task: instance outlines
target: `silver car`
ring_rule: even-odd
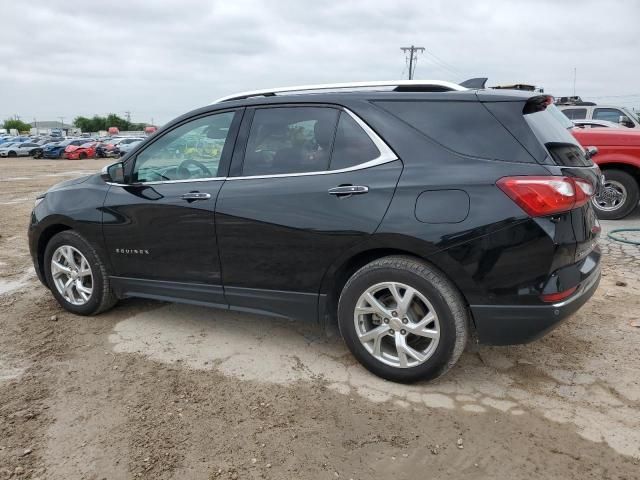
[[[31,156],[36,149],[39,148],[39,144],[28,142],[23,142],[21,143],[14,143],[7,146],[4,144],[0,144],[0,157],[10,157],[27,156]]]

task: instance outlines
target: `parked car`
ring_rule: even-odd
[[[121,161],[96,174],[61,183],[38,198],[30,218],[29,245],[38,276],[65,310],[91,316],[111,308],[120,297],[146,297],[323,322],[336,322],[349,349],[364,366],[381,377],[402,382],[439,377],[456,362],[472,331],[480,343],[501,345],[528,342],[543,335],[583,305],[596,290],[600,277],[599,225],[590,201],[601,173],[570,133],[546,110],[552,99],[540,93],[468,89],[448,82],[397,81],[293,88],[240,93],[179,117],[137,146]]]
[[[582,128],[617,128],[615,129],[626,128],[620,124],[604,120],[572,120],[573,124],[577,127]]]
[[[71,144],[65,147],[64,154],[65,159],[79,159],[96,158],[96,148],[98,144],[97,142],[87,142],[80,145]]]
[[[593,159],[598,164],[604,175],[604,184],[599,194],[594,197],[593,203],[598,216],[603,219],[621,219],[630,214],[638,205],[640,197],[640,130],[630,129],[592,128],[588,129],[573,128],[572,132],[575,137],[585,148],[596,147],[598,152]]]
[[[120,142],[118,145],[119,153],[120,151],[120,156],[123,156],[143,141],[142,139],[138,139],[138,140],[126,142]]]
[[[43,157],[43,150],[46,146],[58,143],[58,140],[52,139],[46,139],[39,142],[34,142],[40,145],[32,151],[32,155],[35,159],[39,159]]]
[[[8,146],[0,145],[0,157],[7,157],[30,156],[33,154],[34,150],[40,146],[38,144],[27,142],[16,142]]]
[[[42,154],[43,158],[51,158],[55,159],[59,158],[63,158],[65,149],[67,146],[72,145],[78,146],[86,143],[86,139],[69,139],[56,143],[50,144],[46,146],[42,149]]]
[[[640,122],[635,114],[626,108],[606,105],[600,105],[581,104],[577,105],[558,105],[558,108],[571,120],[603,120],[619,124],[625,127],[632,128],[640,128]]]
[[[99,158],[116,157],[120,157],[120,152],[114,140],[106,139],[99,142],[96,148],[96,156]]]

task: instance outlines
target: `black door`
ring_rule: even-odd
[[[233,308],[266,312],[289,317],[316,319],[319,288],[323,275],[338,256],[374,232],[380,223],[389,204],[403,165],[375,133],[354,115],[336,108],[311,106],[265,107],[247,111],[239,139],[245,137],[244,154],[234,156],[232,171],[240,173],[224,182],[216,209],[216,221],[226,299]]]
[[[221,281],[214,213],[216,199],[224,180],[219,171],[226,158],[230,159],[240,114],[232,111],[202,116],[186,122],[155,139],[132,158],[133,165],[127,165],[128,179],[127,185],[111,185],[104,205],[103,230],[114,276],[114,288],[124,294],[129,293],[151,297],[159,296],[172,297],[213,304],[225,304]]]

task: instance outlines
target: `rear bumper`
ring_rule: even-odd
[[[601,272],[599,260],[600,256],[599,250],[596,249],[582,261],[570,267],[580,278],[576,292],[565,300],[552,304],[528,305],[470,305],[473,316],[480,344],[497,345],[507,345],[527,343],[538,339],[553,329],[579,309],[589,300],[596,290],[599,284]]]

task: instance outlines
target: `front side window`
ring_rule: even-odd
[[[132,175],[132,182],[149,182],[183,180],[208,178],[217,177],[221,157],[235,112],[225,112],[195,119],[169,131],[146,148],[137,156]]]
[[[571,108],[567,109],[562,109],[562,113],[568,118],[572,120],[579,119],[585,119],[586,117],[586,109],[584,108]]]
[[[594,111],[593,118],[599,120],[604,120],[609,121],[614,123],[618,123],[620,117],[625,115],[621,110],[612,108],[596,108]]]
[[[242,174],[246,176],[297,173],[323,171],[328,169],[339,111],[333,108],[315,107],[279,107],[256,109],[252,122],[245,152]]]

